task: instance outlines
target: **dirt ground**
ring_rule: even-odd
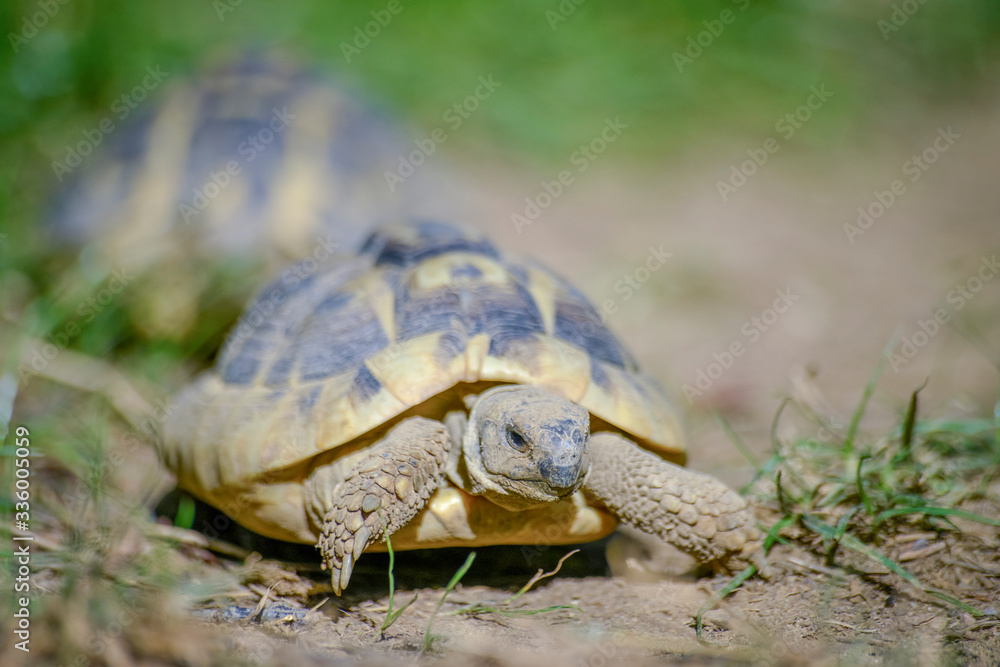
[[[469,214],[500,246],[539,257],[601,304],[612,299],[608,323],[649,371],[672,387],[690,415],[691,466],[738,486],[750,478],[751,468],[718,427],[708,408],[716,406],[757,454],[767,451],[771,419],[783,395],[804,395],[828,405],[832,417],[846,423],[883,349],[896,333],[915,345],[915,354],[887,366],[865,427],[877,433],[897,421],[910,392],[930,377],[922,399],[923,416],[988,416],[996,399],[1000,290],[989,263],[1000,246],[1000,190],[994,184],[1000,169],[1000,118],[970,111],[928,119],[926,133],[903,145],[887,142],[863,154],[778,155],[724,202],[715,186],[747,146],[716,146],[668,168],[645,169],[602,158],[520,234],[510,220],[554,173],[526,173],[523,167],[453,154]],[[776,550],[771,580],[753,579],[706,616],[704,642],[697,641],[693,620],[698,608],[728,579],[655,574],[677,566],[661,554],[643,566],[643,548],[616,536],[610,543],[617,577],[609,575],[601,542],[570,558],[558,576],[541,582],[512,606],[526,610],[566,604],[575,607],[527,616],[449,614],[462,604],[506,599],[541,567],[550,569],[568,549],[551,548],[530,564],[520,549],[481,549],[472,568],[433,620],[434,641],[427,655],[448,664],[516,665],[699,664],[885,664],[889,665],[1000,664],[1000,622],[974,618],[860,562],[852,575],[797,550]],[[396,554],[397,608],[417,594],[417,600],[384,635],[378,630],[388,607],[385,555],[365,555],[347,594],[307,611],[330,596],[316,567],[264,565],[246,600],[227,612],[206,608],[195,623],[248,664],[393,664],[417,661],[431,615],[466,551],[441,552]],[[898,177],[906,160],[932,146],[939,128],[951,127],[960,135],[883,214],[851,242],[844,228]],[[976,571],[973,563],[954,583],[974,592],[982,608],[995,614],[1000,605],[997,570]],[[941,551],[907,561],[918,575],[930,577],[969,555],[947,540]],[[644,265],[653,246],[672,255],[629,295],[615,284]],[[953,319],[925,339],[914,335],[939,307]],[[698,383],[737,341],[746,350],[708,382]],[[934,545],[934,535],[894,546],[896,555]],[[751,318],[764,320],[783,293],[789,307],[761,328]],[[1000,532],[980,529],[986,548],[1000,548]],[[778,430],[782,437],[806,436],[790,421]],[[255,594],[277,584],[260,610]],[[949,291],[965,285],[971,296],[949,299]],[[223,568],[215,557],[196,551],[213,568]]]

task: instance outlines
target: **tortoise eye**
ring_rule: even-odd
[[[520,452],[526,451],[528,447],[528,441],[518,431],[511,427],[509,427],[506,432],[508,444],[514,449]]]

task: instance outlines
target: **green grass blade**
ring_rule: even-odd
[[[784,516],[769,529],[766,532],[763,547],[766,554],[770,549],[776,542],[784,542],[783,538],[780,537],[780,533],[783,529],[797,521],[798,517],[789,514]]]
[[[846,533],[851,520],[856,513],[860,510],[860,506],[856,506],[840,517],[837,523],[832,540],[826,554],[826,562],[827,566],[833,566],[837,550],[843,537]]]
[[[917,577],[903,568],[894,561],[863,542],[850,533],[845,533],[839,542],[846,547],[879,563],[924,592],[939,598],[977,617],[984,616],[983,612],[955,598],[935,589],[923,585]],[[834,528],[810,515],[804,515],[803,520],[806,526],[821,536],[832,538],[836,533]]]
[[[476,552],[471,552],[464,563],[452,577],[429,620],[425,634],[422,652],[429,649],[433,640],[431,632],[433,621],[436,616],[444,604],[447,597],[462,579],[471,566],[476,556]]]
[[[893,561],[870,546],[865,544],[853,535],[846,532],[841,538],[841,543],[858,553],[866,556],[889,569],[913,585],[924,591],[925,587],[916,576],[907,571]],[[836,534],[835,529],[810,515],[803,515],[803,521],[807,527],[825,538],[832,539]]]
[[[393,616],[394,598],[394,551],[391,544],[391,540],[390,536],[386,535],[386,542],[389,559],[388,573],[389,593],[389,598],[387,616],[380,629],[383,633],[389,627],[395,619]],[[385,522],[379,510],[380,519]]]
[[[179,500],[177,513],[174,522],[174,526],[189,529],[193,529],[196,512],[196,506],[193,497],[186,493],[182,493]]]
[[[986,524],[1000,527],[1000,520],[988,518],[974,513],[959,509],[940,507],[900,507],[886,510],[878,514],[876,518],[877,523],[880,523],[886,519],[897,516],[912,514],[924,514],[934,516],[952,516]]]
[[[849,532],[841,535],[841,543],[855,551],[872,559],[891,570],[910,583],[922,589],[924,588],[923,584],[913,575],[872,547],[865,544]],[[806,513],[803,517],[803,521],[807,528],[827,539],[835,539],[837,532],[835,528]]]
[[[911,447],[918,406],[918,395],[922,389],[926,387],[929,381],[929,376],[911,395],[909,404],[905,419],[901,440],[901,444],[904,451],[908,453]]]
[[[872,457],[868,455],[862,455],[858,460],[855,477],[855,481],[858,493],[866,512],[869,516],[873,515],[874,511],[873,505],[868,495],[865,491],[861,472],[863,464],[865,460]]]
[[[791,398],[785,397],[779,406],[772,420],[770,428],[770,440],[773,452],[778,455],[781,449],[777,437],[777,431],[780,419],[786,406],[791,402]]]
[[[413,598],[398,610],[390,614],[387,614],[387,618],[380,631],[383,632],[389,628],[408,608],[416,602],[418,598],[418,594],[415,594]]]
[[[464,563],[453,576],[445,590],[445,594],[442,598],[438,606],[439,608],[443,603],[445,598],[458,584],[471,566],[476,556],[476,552],[471,552]]]
[[[775,461],[775,467],[779,467],[784,462],[786,458],[781,452],[781,445],[777,437],[777,431],[780,419],[786,406],[792,402],[791,398],[787,397],[782,400],[772,420],[770,428],[770,440],[772,448],[772,455],[771,460]],[[792,477],[792,481],[802,488],[806,486],[805,480],[791,467],[787,467],[786,470]],[[780,470],[778,474],[780,477]]]
[[[833,538],[838,542],[847,531],[850,521],[860,508],[856,506],[840,517],[838,521]]]
[[[885,366],[885,362],[895,347],[898,336],[898,332],[892,337],[883,350],[878,362],[869,379],[862,394],[861,399],[853,415],[847,431],[842,449],[845,455],[853,451],[854,440],[861,420],[877,383],[880,378]]]
[[[725,586],[710,597],[699,609],[695,617],[696,625],[696,638],[701,642],[706,641],[702,639],[703,630],[703,615],[716,606],[722,600],[734,591],[745,581],[755,574],[757,571],[756,565],[750,565],[730,580]]]
[[[792,514],[785,497],[782,485],[782,471],[778,470],[775,479],[776,490],[779,506],[783,514],[787,516]]]
[[[389,581],[389,599],[387,615],[385,620],[380,628],[380,632],[383,633],[396,621],[409,606],[416,602],[418,595],[415,594],[411,600],[398,610],[393,611],[394,603],[394,551],[391,544],[391,538],[386,534],[386,542],[389,559],[388,577]]]

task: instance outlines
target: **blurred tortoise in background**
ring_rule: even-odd
[[[337,593],[346,587],[360,554],[391,535],[394,549],[500,544],[560,544],[586,542],[611,533],[618,520],[663,539],[717,569],[733,570],[755,559],[761,540],[746,502],[716,479],[680,468],[686,453],[676,412],[656,382],[641,372],[583,295],[544,267],[503,257],[490,242],[444,225],[425,223],[373,232],[356,256],[308,273],[290,271],[259,294],[229,338],[216,365],[175,397],[165,426],[160,455],[183,487],[257,533],[284,540],[318,544]]]
[[[146,276],[150,289],[135,289],[141,310],[132,319],[149,336],[180,337],[196,320],[203,295],[213,296],[212,271],[230,261],[243,279],[223,281],[232,295],[231,322],[250,295],[236,285],[259,285],[291,261],[353,251],[373,223],[399,219],[401,215],[441,215],[442,173],[427,165],[402,182],[387,180],[386,173],[395,171],[400,156],[414,149],[405,133],[381,110],[339,83],[275,55],[253,54],[223,64],[189,80],[176,82],[157,102],[148,102],[112,133],[100,151],[71,174],[51,209],[48,228],[55,244],[90,245],[85,259],[109,270],[124,269],[128,275]]]

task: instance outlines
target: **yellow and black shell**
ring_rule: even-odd
[[[372,234],[355,257],[323,268],[308,262],[294,267],[258,295],[230,336],[214,369],[205,373],[175,398],[165,432],[164,458],[185,488],[225,509],[229,495],[252,487],[263,479],[293,484],[305,476],[311,459],[360,451],[402,418],[415,415],[438,419],[462,404],[462,397],[500,383],[536,384],[578,403],[592,414],[592,430],[616,430],[671,461],[684,462],[684,445],[676,411],[656,381],[642,373],[584,296],[561,278],[538,265],[505,257],[489,241],[441,224],[424,223],[382,229]],[[285,502],[276,495],[258,494],[257,505]]]
[[[89,243],[88,263],[109,271],[122,269],[141,280],[130,288],[139,295],[129,306],[131,324],[144,336],[179,340],[200,326],[215,330],[218,322],[228,326],[254,288],[294,260],[354,252],[370,226],[411,216],[448,214],[444,170],[427,164],[401,182],[386,176],[397,171],[400,158],[414,149],[401,127],[375,105],[342,84],[274,54],[252,54],[225,63],[189,80],[165,81],[163,95],[150,95],[66,179],[65,187],[55,196],[47,227],[56,245],[67,249]]]
[[[74,169],[52,208],[49,228],[57,241],[83,243],[95,240],[116,264],[147,265],[181,245],[185,253],[216,257],[237,254],[256,257],[274,254],[276,263],[306,257],[330,238],[344,251],[354,249],[370,225],[399,219],[401,215],[441,213],[430,208],[442,197],[429,184],[437,181],[430,167],[420,170],[402,183],[388,180],[385,172],[396,170],[399,157],[414,149],[405,134],[387,114],[348,87],[273,54],[254,54],[220,65],[191,80],[164,83],[165,94],[141,104],[78,169]]]

